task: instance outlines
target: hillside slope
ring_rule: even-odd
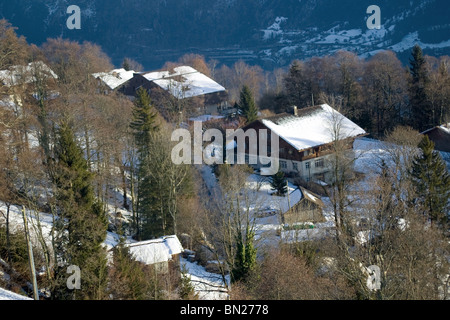
[[[363,56],[370,55],[380,49],[392,49],[400,53],[408,51],[416,41],[424,45],[425,53],[440,55],[450,53],[450,24],[448,20],[450,9],[445,0],[380,0],[376,3],[381,9],[382,28],[378,30],[367,30],[366,21],[369,16],[366,11],[373,1],[342,0],[338,1],[326,0],[151,0],[80,0],[76,1],[58,0],[2,1],[0,5],[0,16],[9,20],[19,28],[18,32],[27,37],[30,42],[40,44],[50,37],[66,37],[81,41],[87,40],[100,44],[113,59],[114,64],[119,64],[125,56],[132,57],[149,69],[159,66],[169,59],[175,60],[186,52],[197,52],[224,62],[233,62],[239,59],[269,67],[286,65],[296,58],[305,58],[315,55],[326,55],[340,49],[352,50]],[[81,30],[70,30],[66,27],[67,7],[73,4],[80,6],[82,25]]]

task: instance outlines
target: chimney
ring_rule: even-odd
[[[298,110],[297,106],[294,105],[293,108],[293,112],[295,116],[298,116]]]

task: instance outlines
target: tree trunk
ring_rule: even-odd
[[[122,186],[123,192],[123,207],[128,210],[129,208],[129,206],[127,200],[127,187],[125,171],[125,166],[123,165],[121,165]]]
[[[31,276],[31,278],[33,286],[33,296],[34,300],[39,300],[38,290],[34,260],[33,252],[32,247],[31,241],[29,233],[27,220],[25,207],[22,207],[22,211],[24,224],[25,236],[27,244],[28,255],[29,259],[29,264]]]

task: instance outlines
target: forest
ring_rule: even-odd
[[[162,69],[188,64],[227,88],[230,104],[241,110],[239,118],[226,123],[214,122],[208,126],[220,129],[239,128],[256,119],[289,111],[293,105],[302,108],[327,103],[366,130],[370,138],[386,145],[385,155],[375,175],[368,177],[362,189],[360,176],[353,171],[354,158],[349,158],[338,140],[334,145],[333,182],[324,192],[334,217],[334,232],[321,240],[279,244],[276,248],[263,246],[264,239],[258,238],[250,211],[253,196],[246,186],[246,179],[253,171],[246,165],[219,165],[214,168],[221,194],[210,194],[196,165],[175,165],[171,159],[171,133],[189,118],[189,105],[167,103],[164,114],[145,90],[138,90],[133,100],[117,92],[104,92],[92,74],[114,69],[110,59],[97,44],[86,42],[80,43],[60,38],[48,40],[39,47],[18,36],[14,27],[6,19],[0,21],[0,77],[13,69],[11,78],[0,83],[0,287],[20,294],[54,300],[162,300],[199,299],[183,267],[178,278],[175,274],[163,275],[135,260],[124,243],[129,240],[144,241],[167,235],[189,235],[188,249],[204,253],[198,260],[219,260],[218,272],[228,284],[227,293],[232,300],[352,300],[356,299],[431,300],[449,299],[450,272],[449,221],[450,176],[447,165],[430,140],[421,136],[421,132],[450,122],[450,56],[425,56],[418,45],[412,50],[409,64],[404,66],[393,52],[383,51],[363,60],[354,52],[338,51],[333,55],[293,61],[287,69],[266,70],[242,61],[229,65],[194,54],[186,54],[177,61],[167,61]],[[81,290],[70,290],[66,284],[68,265],[82,269]],[[375,291],[367,285],[368,273],[362,266],[376,265],[380,268],[381,286]],[[362,229],[361,214],[366,228],[373,234],[369,241],[360,244],[354,236]],[[139,62],[124,57],[123,68],[144,71]],[[118,236],[118,244],[111,249],[104,246],[108,232]],[[24,217],[19,224],[13,222],[12,216],[17,207]],[[50,233],[43,228],[44,218],[52,220]],[[178,110],[186,107],[183,120],[178,118]],[[30,229],[35,237],[30,245]]]

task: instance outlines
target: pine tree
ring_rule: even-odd
[[[272,190],[276,190],[276,195],[280,196],[284,196],[288,191],[287,186],[287,180],[286,180],[284,172],[280,171],[278,171],[274,176],[273,174],[271,184]]]
[[[412,51],[412,57],[410,60],[410,70],[411,78],[409,86],[409,93],[411,109],[412,123],[413,127],[419,131],[423,131],[433,126],[432,119],[432,113],[431,106],[428,100],[426,92],[426,87],[429,82],[426,67],[425,59],[421,48],[419,45],[415,45]]]
[[[158,285],[158,281],[152,272],[141,263],[135,260],[132,254],[127,246],[125,246],[125,239],[121,238],[119,243],[113,250],[113,256],[111,268],[109,276],[110,281],[108,287],[108,293],[111,294],[114,300],[152,300],[160,298],[163,296],[162,290]]]
[[[106,252],[102,245],[106,237],[107,225],[108,221],[102,205],[95,197],[92,185],[92,175],[89,171],[81,149],[77,144],[72,129],[66,124],[62,124],[58,131],[55,149],[55,168],[52,175],[53,181],[56,187],[56,201],[59,213],[55,226],[56,236],[55,256],[59,262],[56,272],[54,288],[54,298],[65,299],[103,299],[106,287]],[[68,265],[77,265],[82,272],[82,289],[71,291],[66,288],[67,270]]]
[[[284,80],[284,84],[288,102],[292,105],[295,105],[300,107],[308,104],[309,101],[311,101],[311,96],[312,92],[309,90],[310,86],[307,82],[307,77],[305,73],[303,65],[297,60],[295,60],[290,67],[289,71]]]
[[[125,58],[122,63],[122,68],[126,70],[126,71],[130,71],[131,69],[130,63],[128,58]]]
[[[186,300],[198,300],[198,297],[199,298],[197,293],[195,293],[195,289],[191,281],[191,277],[186,273],[188,272],[184,264],[181,268],[181,277],[178,289],[178,293],[181,299]]]
[[[450,175],[447,170],[446,165],[438,152],[434,150],[434,143],[425,135],[419,145],[421,150],[421,154],[415,157],[411,173],[412,179],[418,195],[417,201],[424,206],[425,212],[431,220],[440,223],[447,223],[449,216],[450,182]]]
[[[150,156],[149,152],[152,141],[152,134],[160,129],[156,122],[157,116],[148,93],[142,86],[137,92],[136,98],[134,102],[133,117],[130,127],[132,129],[138,154],[138,187],[137,202],[135,206],[136,215],[134,223],[137,238],[141,240],[142,234],[141,235],[142,228],[140,227],[144,218],[147,228],[150,226],[157,228],[158,218],[154,213],[153,207],[156,201],[155,201],[153,182],[150,176],[149,170],[151,170]]]
[[[247,224],[244,235],[242,230],[238,230],[236,237],[236,253],[234,265],[231,273],[233,282],[241,281],[245,281],[256,266],[256,249],[254,245],[254,238],[255,234],[251,226]]]
[[[246,119],[247,124],[257,120],[258,116],[258,109],[255,103],[252,93],[250,89],[247,85],[244,85],[241,90],[240,95],[240,100],[238,105],[240,114]]]
[[[141,159],[140,160],[148,156],[146,151],[151,139],[151,133],[157,131],[159,127],[156,123],[157,115],[147,90],[142,87],[137,90],[136,98],[134,102],[133,114],[133,118],[130,124],[130,127],[133,131],[137,148]]]

